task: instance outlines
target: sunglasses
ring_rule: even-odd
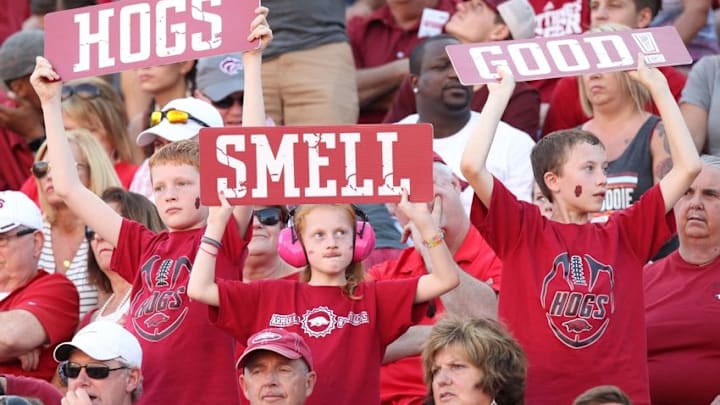
[[[65,85],[62,87],[61,98],[63,101],[75,95],[85,100],[101,97],[102,95],[101,89],[95,85],[90,83],[83,83],[75,85]]]
[[[85,235],[86,239],[90,242],[94,240],[95,238],[96,232],[91,228],[87,226],[85,228]]]
[[[278,224],[283,218],[282,211],[278,208],[272,207],[253,211],[253,214],[261,224],[268,226],[273,226]]]
[[[175,109],[171,109],[166,111],[155,111],[151,113],[150,120],[150,125],[154,126],[158,124],[165,118],[172,124],[176,124],[180,123],[185,124],[190,120],[192,120],[200,124],[205,127],[210,127],[210,125],[195,117],[191,114],[185,111]]]
[[[68,362],[62,365],[65,376],[69,378],[76,378],[79,376],[81,369],[85,368],[87,376],[93,379],[104,379],[108,377],[111,371],[113,371],[130,368],[126,366],[111,368],[107,365],[103,364],[93,364],[81,365],[77,363]]]
[[[50,166],[49,162],[45,161],[35,161],[31,167],[31,171],[34,177],[38,179],[42,179],[48,174],[50,170]],[[76,163],[76,167],[88,167],[85,163]]]
[[[228,109],[232,107],[236,103],[242,107],[243,103],[243,94],[237,96],[230,95],[218,101],[213,101],[211,102],[214,107],[222,109]]]

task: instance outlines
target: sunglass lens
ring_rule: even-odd
[[[212,103],[216,108],[227,109],[233,106],[234,100],[231,95],[226,97],[218,101],[215,101]]]
[[[88,241],[92,241],[94,239],[95,235],[95,231],[92,229],[88,227],[86,227],[85,230],[85,234],[86,238]]]
[[[103,379],[108,377],[110,371],[108,366],[104,365],[86,365],[86,371],[89,377],[93,379]]]
[[[261,224],[268,226],[274,226],[280,222],[280,211],[273,209],[266,209],[260,210],[255,212],[256,217]]]
[[[170,122],[174,124],[177,123],[187,123],[189,116],[188,112],[177,110],[170,110],[165,113],[168,120]]]
[[[49,170],[49,163],[45,161],[36,161],[32,166],[31,170],[33,174],[36,178],[40,179],[46,176]]]
[[[66,363],[65,363],[63,367],[64,367],[64,373],[66,377],[71,378],[77,378],[79,375],[81,368],[81,366],[76,364]]]

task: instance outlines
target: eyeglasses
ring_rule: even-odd
[[[244,97],[242,93],[238,96],[233,96],[232,94],[218,101],[213,101],[211,102],[214,107],[222,109],[228,109],[232,107],[236,103],[242,107],[243,103],[243,99]]]
[[[34,177],[38,179],[42,179],[48,174],[50,170],[50,166],[49,162],[45,161],[37,161],[32,164],[31,171]],[[87,168],[89,166],[83,163],[76,163],[76,167],[83,167]]]
[[[150,120],[150,125],[154,126],[158,124],[165,118],[172,124],[176,124],[180,123],[184,124],[191,120],[195,121],[205,127],[210,127],[210,125],[195,117],[191,114],[185,111],[175,109],[171,109],[166,111],[155,111],[151,113]]]
[[[24,229],[19,231],[14,234],[4,235],[0,235],[0,247],[5,247],[9,244],[9,240],[13,238],[17,238],[30,234],[34,233],[37,229],[29,228],[28,229]]]
[[[113,371],[130,368],[126,366],[111,368],[107,365],[103,364],[93,364],[81,365],[77,363],[69,362],[63,365],[65,375],[69,378],[76,378],[79,376],[81,369],[85,368],[87,376],[93,379],[104,379],[108,377],[111,371]]]
[[[75,85],[65,85],[62,87],[61,98],[63,101],[75,95],[83,99],[87,100],[95,98],[102,96],[101,89],[97,86],[93,84],[89,83],[82,83]]]
[[[272,207],[253,211],[253,214],[261,224],[268,226],[273,226],[279,223],[283,218],[282,211],[278,208]]]

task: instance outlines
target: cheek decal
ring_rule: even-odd
[[[198,196],[195,201],[195,208],[198,209],[200,208],[200,199]]]
[[[574,192],[576,197],[580,197],[582,193],[582,186],[578,185],[575,188]]]

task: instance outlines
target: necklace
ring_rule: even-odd
[[[115,293],[112,293],[111,295],[106,301],[100,309],[98,313],[98,316],[104,316],[105,311],[109,304],[113,299],[115,297]],[[122,307],[129,298],[132,289],[128,289],[128,290],[118,305],[116,310]]]

